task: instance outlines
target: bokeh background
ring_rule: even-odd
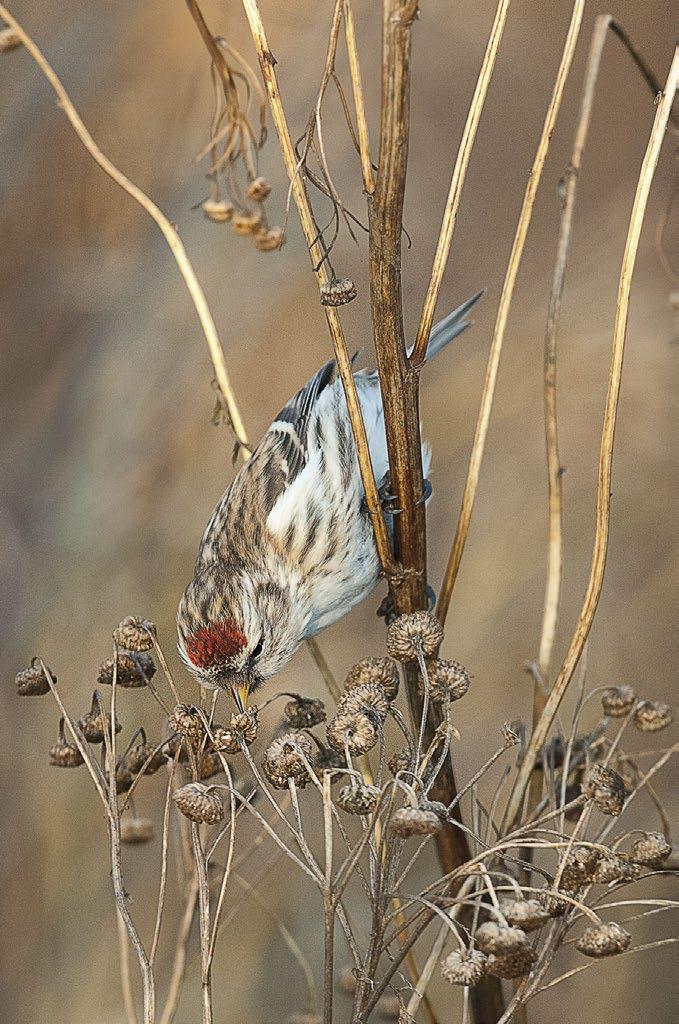
[[[29,57],[18,51],[0,59],[0,446],[2,858],[2,1017],[15,1024],[121,1022],[113,909],[101,815],[83,772],[57,774],[45,761],[58,718],[52,703],[16,700],[12,677],[38,651],[54,667],[72,710],[84,712],[99,662],[108,655],[111,629],[125,613],[142,613],[156,621],[174,666],[173,618],[205,520],[232,473],[229,429],[211,425],[214,397],[206,348],[176,267],[152,222],[97,169],[78,142]],[[54,63],[97,142],[176,222],[209,297],[248,428],[255,439],[285,400],[328,356],[330,346],[295,217],[282,253],[263,255],[227,227],[209,224],[195,207],[206,195],[204,172],[192,159],[206,141],[212,107],[208,64],[183,3],[121,1],[116,4],[17,0],[11,7]],[[546,559],[545,479],[541,403],[542,345],[559,210],[557,183],[568,158],[590,30],[596,14],[608,10],[619,18],[662,78],[671,60],[674,4],[661,0],[614,0],[607,9],[591,3],[541,188],[511,315],[477,505],[449,621],[445,652],[470,666],[475,687],[460,707],[457,761],[462,779],[493,749],[503,719],[529,716],[530,686],[522,665],[537,653]],[[669,294],[677,286],[665,266],[679,237],[675,208],[658,247],[659,227],[675,187],[675,138],[668,136],[653,190],[634,282],[615,462],[611,541],[606,583],[588,654],[591,685],[629,681],[645,694],[670,700],[677,674],[677,373],[679,350]],[[441,301],[441,315],[482,285],[488,289],[472,329],[424,375],[423,418],[434,452],[429,562],[434,588],[440,579],[459,505],[498,295],[519,207],[571,10],[567,1],[520,3],[513,6],[475,149]],[[631,200],[654,112],[652,97],[613,38],[606,50],[590,143],[584,163],[560,337],[559,406],[565,501],[565,574],[558,652],[562,652],[575,622],[590,565],[598,445],[618,275]],[[411,161],[406,222],[413,244],[403,256],[408,330],[415,330],[454,156],[493,14],[493,3],[430,0],[415,27]],[[298,971],[261,907],[240,904],[216,974],[217,1020],[279,1021],[300,1005]],[[671,946],[646,959],[612,962],[534,1002],[530,1019],[606,1024],[674,1020],[678,993]],[[291,124],[301,133],[320,77],[332,4],[269,2],[262,5]],[[298,877],[284,864],[263,862],[249,873],[316,964],[319,916]],[[338,676],[358,657],[383,648],[376,596],[321,639]],[[365,241],[340,240],[334,265],[358,282],[359,297],[344,315],[350,341],[370,352]],[[362,211],[358,166],[332,100],[325,121],[332,168],[351,209]],[[377,104],[378,5],[359,0],[355,6],[373,129]],[[212,27],[252,59],[240,4],[206,0],[204,10]],[[157,870],[158,847],[136,852],[127,876],[134,907]],[[262,170],[275,187],[269,205],[273,221],[284,216],[285,184],[274,140],[263,153]],[[303,649],[283,675],[286,685],[321,694],[314,667]],[[131,693],[119,712],[126,727],[153,718],[143,694]],[[658,787],[676,816],[676,775],[668,770]],[[187,998],[176,1020],[193,1024],[195,1003]],[[634,933],[640,940],[660,933],[658,919]],[[157,806],[160,786],[151,781],[147,807]],[[189,994],[198,974],[195,960],[189,964]]]

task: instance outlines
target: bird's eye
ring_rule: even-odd
[[[259,641],[253,649],[251,653],[250,658],[253,660],[259,657],[262,652],[263,646],[263,639],[264,638],[260,637]]]

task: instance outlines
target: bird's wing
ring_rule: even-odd
[[[335,362],[331,359],[311,379],[279,412],[249,460],[238,473],[217,506],[202,538],[198,558],[199,563],[215,560],[230,561],[230,549],[236,537],[241,549],[248,546],[248,537],[255,548],[262,540],[262,533],[271,510],[297,479],[307,464],[309,452],[308,427],[320,395],[335,380]]]

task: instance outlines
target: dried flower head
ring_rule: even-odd
[[[202,753],[198,759],[198,763],[197,767],[198,777],[202,782],[218,774],[223,771],[223,766],[219,754],[216,750],[212,749]]]
[[[271,193],[271,187],[264,177],[260,176],[249,183],[246,193],[248,198],[256,202],[261,202]]]
[[[134,781],[134,777],[125,762],[124,757],[120,757],[117,762],[115,776],[116,793],[120,794],[128,792],[131,788]]]
[[[433,657],[437,652],[443,638],[443,628],[434,615],[427,611],[419,611],[400,616],[392,622],[387,631],[387,649],[389,654],[398,661],[406,663],[417,660],[419,653],[425,657]]]
[[[369,814],[377,807],[380,797],[380,790],[370,784],[352,782],[343,786],[338,793],[336,802],[341,809],[350,814],[363,815]]]
[[[672,847],[662,832],[646,832],[632,844],[629,857],[635,864],[658,868],[668,859],[672,851]]]
[[[20,37],[15,30],[9,27],[0,28],[0,53],[6,53],[18,48],[22,45]]]
[[[531,932],[541,928],[550,916],[537,899],[511,898],[505,898],[501,903],[501,911],[510,925],[521,929],[525,932]]]
[[[154,829],[152,821],[147,818],[127,817],[123,817],[120,823],[120,839],[123,844],[130,845],[138,845],[150,842],[154,837]]]
[[[125,688],[139,688],[147,685],[147,681],[153,677],[156,671],[156,667],[152,657],[147,653],[139,653],[131,654],[119,652],[117,660],[117,686]],[[100,666],[97,677],[97,685],[112,685],[114,670],[114,662],[111,657]]]
[[[299,786],[305,786],[309,780],[309,776],[305,760],[310,763],[312,755],[312,741],[306,733],[290,731],[275,738],[267,748],[262,766],[265,774],[270,783],[277,789],[285,789],[288,785],[288,780],[292,780]]]
[[[641,732],[654,732],[662,730],[671,724],[673,720],[673,712],[671,707],[663,702],[651,700],[644,700],[637,705],[633,718],[634,725]]]
[[[223,223],[228,222],[232,219],[234,212],[234,205],[227,200],[221,199],[207,199],[202,204],[202,209],[205,216],[211,221],[217,223]]]
[[[616,718],[623,717],[631,711],[636,701],[636,694],[633,688],[628,685],[622,685],[605,689],[602,694],[601,700],[604,713],[608,716]]]
[[[233,217],[232,223],[232,227],[235,233],[242,235],[254,235],[260,227],[262,222],[262,218],[260,213],[256,212],[254,213],[248,213],[238,214]]]
[[[124,757],[125,765],[134,776],[143,769],[145,775],[155,774],[166,762],[166,755],[164,750],[156,750],[154,745],[147,744],[145,735],[142,730],[142,736],[139,742],[130,747]]]
[[[196,707],[185,704],[180,704],[175,706],[168,719],[168,724],[171,731],[185,737],[193,747],[199,746],[204,736],[204,725],[199,711]]]
[[[255,233],[254,240],[256,249],[261,252],[269,252],[279,250],[282,246],[284,238],[284,233],[281,227],[277,226],[267,230],[261,228]]]
[[[38,658],[33,658],[30,667],[17,673],[15,680],[18,696],[31,696],[44,695],[50,692],[50,688],[47,676]],[[48,669],[55,684],[57,680],[56,675]]]
[[[616,816],[621,813],[626,796],[626,792],[623,780],[615,770],[602,764],[592,764],[586,773],[582,785],[582,793],[587,799],[592,800],[599,810],[606,814]]]
[[[326,721],[326,709],[322,700],[315,698],[310,698],[297,695],[286,704],[284,710],[284,716],[291,727],[299,729],[312,727]]]
[[[623,952],[629,947],[631,940],[630,934],[616,922],[609,922],[588,928],[576,943],[576,948],[585,955],[594,958],[599,958],[616,955]]]
[[[483,923],[476,929],[475,936],[476,942],[482,951],[487,954],[495,954],[501,956],[529,946],[526,934],[522,929],[505,925],[499,922],[490,920]]]
[[[316,753],[313,764],[314,768],[317,773],[321,773],[326,770],[343,770],[347,767],[344,755],[330,747],[322,746]],[[332,776],[332,781],[337,781],[338,776]]]
[[[198,782],[192,782],[175,791],[172,798],[180,812],[192,821],[199,823],[216,824],[224,818],[224,810],[221,798],[213,788],[205,786]]]
[[[390,757],[387,763],[390,772],[395,776],[400,772],[407,772],[411,773],[413,769],[413,761],[412,756],[409,751],[404,749],[396,752]]]
[[[640,875],[640,867],[626,859],[611,852],[602,856],[598,861],[589,880],[595,883],[608,885],[614,883],[619,883],[632,881]]]
[[[110,735],[111,725],[111,718],[109,713],[102,710],[95,694],[89,712],[78,720],[78,726],[88,742],[94,744],[103,743],[105,735]],[[115,728],[116,734],[120,733],[122,726],[116,717]]]
[[[542,890],[537,895],[537,899],[544,908],[551,918],[560,917],[573,908],[572,899],[577,899],[578,893],[576,890],[569,890],[564,888],[557,892],[553,890]]]
[[[465,986],[476,986],[485,974],[487,958],[480,950],[454,950],[445,957],[441,964],[441,974],[446,981],[451,984]]]
[[[504,742],[507,747],[518,746],[522,744],[524,737],[525,728],[523,723],[518,720],[504,722],[501,731]]]
[[[372,718],[374,717],[378,723],[384,722],[389,710],[389,701],[384,690],[380,686],[375,684],[366,683],[352,689],[344,694],[338,703],[337,708],[338,714],[347,711],[362,712]]]
[[[126,616],[113,632],[113,638],[116,644],[123,650],[137,652],[144,652],[153,648],[153,639],[156,635],[156,628],[154,624],[138,616]]]
[[[365,753],[374,747],[377,742],[378,734],[372,719],[363,713],[355,711],[345,711],[335,716],[328,724],[326,732],[329,744],[339,752],[344,753],[345,749],[345,742],[350,753],[358,755]]]
[[[66,740],[64,719],[62,717],[59,722],[59,738],[56,744],[49,750],[49,763],[53,766],[69,768],[78,766],[83,764],[83,758],[77,746],[73,743]]]
[[[224,754],[236,754],[242,752],[241,739],[245,739],[242,733],[235,732],[223,726],[217,725],[212,726],[213,745],[214,749]]]
[[[350,279],[339,279],[333,278],[331,281],[323,285],[320,290],[321,300],[321,305],[337,307],[348,303],[355,299],[357,293],[355,283]]]
[[[430,697],[437,702],[452,702],[460,699],[467,693],[470,683],[470,675],[462,664],[453,660],[435,659],[427,662],[427,669]]]
[[[577,890],[593,879],[594,872],[601,855],[595,848],[583,845],[575,845],[566,856],[561,874],[561,885],[567,890]]]
[[[524,976],[529,973],[536,961],[537,955],[534,949],[530,946],[523,946],[505,954],[489,956],[486,966],[487,974],[503,979],[512,979]]]
[[[406,806],[395,811],[391,818],[390,827],[395,834],[402,838],[407,838],[413,836],[431,835],[441,831],[442,823],[438,815],[432,810],[420,807]]]
[[[394,701],[398,693],[400,682],[399,670],[397,664],[389,657],[377,657],[369,656],[356,663],[349,672],[344,682],[344,688],[347,692],[365,684],[371,684],[379,686],[383,689],[389,701]]]
[[[243,737],[246,744],[249,745],[255,740],[258,730],[258,708],[251,706],[240,712],[231,715],[230,729],[233,733],[238,734]]]

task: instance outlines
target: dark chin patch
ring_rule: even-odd
[[[187,655],[192,663],[198,669],[209,670],[225,664],[227,660],[237,654],[247,644],[247,639],[236,623],[231,620],[223,620],[199,629],[188,638],[185,645]]]

